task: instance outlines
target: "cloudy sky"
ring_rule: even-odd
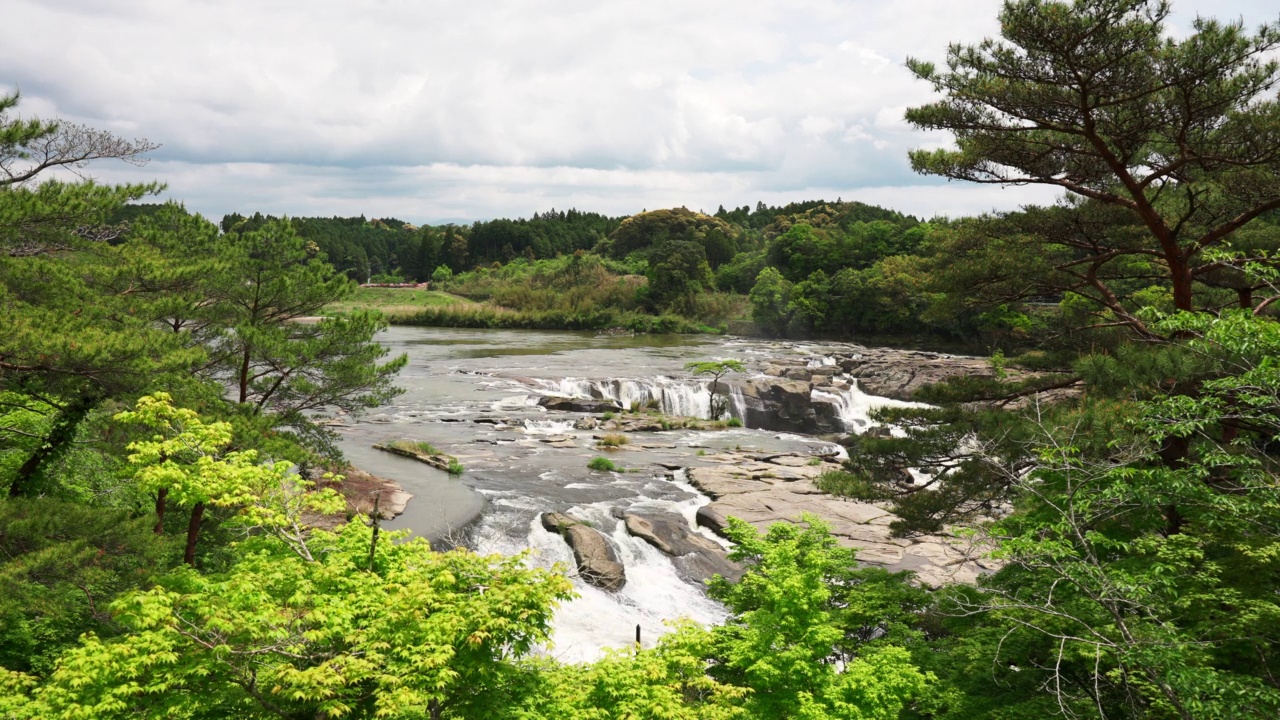
[[[930,90],[903,69],[907,55],[940,60],[949,41],[974,41],[995,33],[998,0],[647,0],[643,2],[590,0],[6,0],[0,32],[0,91],[21,89],[23,115],[57,116],[163,144],[144,169],[99,164],[93,173],[108,180],[159,179],[169,183],[168,195],[215,219],[231,211],[302,215],[391,215],[418,223],[523,216],[542,209],[575,207],[616,214],[680,205],[696,209],[834,197],[878,203],[923,216],[1008,208],[1049,197],[1038,189],[965,186],[915,176],[904,158],[907,148],[945,143],[946,138],[913,131],[901,120],[904,108],[930,100]],[[1172,32],[1184,31],[1197,13],[1245,20],[1251,26],[1277,18],[1274,0],[1177,0]]]

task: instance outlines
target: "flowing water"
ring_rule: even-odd
[[[697,463],[698,452],[739,447],[775,452],[831,452],[831,443],[817,438],[745,428],[631,434],[632,444],[610,455],[611,460],[639,472],[605,473],[587,470],[587,461],[605,453],[593,446],[592,432],[573,429],[577,413],[548,412],[536,403],[549,396],[614,400],[625,407],[655,404],[667,414],[707,418],[711,402],[707,384],[682,370],[687,361],[714,359],[741,359],[754,374],[768,358],[799,357],[814,368],[832,364],[824,352],[837,347],[699,336],[597,336],[585,333],[392,327],[378,337],[394,354],[407,353],[410,360],[397,382],[406,391],[387,406],[337,426],[343,450],[356,467],[395,480],[415,496],[404,513],[385,526],[409,529],[438,545],[462,544],[480,551],[510,554],[527,551],[533,564],[574,568],[570,551],[563,539],[542,529],[538,516],[545,511],[568,512],[609,535],[627,572],[627,585],[613,594],[574,579],[579,598],[564,605],[557,614],[551,655],[572,661],[596,658],[603,648],[628,644],[640,624],[647,646],[664,630],[663,622],[685,616],[707,624],[724,619],[724,609],[677,575],[671,562],[653,547],[627,533],[615,513],[620,509],[659,510],[684,514],[692,528],[695,509],[709,500],[683,481],[683,472],[663,469]],[[459,459],[467,471],[457,479],[419,462],[371,449],[374,443],[397,439],[424,440]],[[833,397],[849,432],[868,427],[868,410],[893,401],[869,397],[852,387]],[[741,418],[744,398],[730,395],[729,412]],[[553,447],[546,441],[567,439],[574,447]]]

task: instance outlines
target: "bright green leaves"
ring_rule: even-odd
[[[92,637],[64,657],[53,677],[32,694],[24,717],[315,717],[417,717],[429,715],[429,707],[461,708],[499,689],[502,661],[525,654],[532,645],[545,640],[554,602],[568,597],[569,581],[545,571],[525,568],[518,558],[483,557],[463,550],[435,554],[423,540],[393,536],[377,546],[376,573],[364,572],[372,534],[362,523],[350,523],[337,535],[317,532],[311,542],[315,560],[307,561],[270,539],[247,543],[243,559],[223,576],[203,576],[188,570],[172,575],[153,591],[128,595],[114,605],[119,620],[133,632],[117,641],[104,642]]]
[[[772,267],[766,267],[758,273],[756,281],[750,292],[749,296],[752,306],[752,319],[767,331],[779,335],[784,334],[792,316],[791,299],[792,283],[785,279],[777,269]]]
[[[727,604],[734,615],[724,626],[711,629],[712,675],[719,681],[751,689],[743,704],[750,717],[793,718],[895,718],[925,692],[931,679],[913,664],[908,653],[888,642],[909,640],[903,620],[922,597],[904,585],[903,577],[855,569],[853,551],[839,547],[817,517],[805,516],[806,528],[779,523],[763,537],[747,524],[732,518],[727,533],[737,544],[729,557],[748,563],[749,570],[738,584],[713,581],[712,594]],[[864,639],[878,633],[880,641]]]
[[[116,414],[117,422],[140,424],[155,432],[150,438],[129,444],[129,461],[141,491],[151,494],[163,494],[170,501],[187,507],[203,503],[211,506],[239,510],[233,522],[274,534],[302,557],[310,559],[304,515],[335,515],[345,510],[345,500],[332,488],[315,491],[313,482],[293,473],[289,462],[262,462],[256,450],[231,451],[232,425],[226,422],[205,423],[193,410],[174,407],[165,393],[141,397],[134,410]]]

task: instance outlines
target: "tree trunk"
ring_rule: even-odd
[[[19,468],[12,481],[9,490],[9,497],[15,497],[25,494],[33,483],[38,479],[49,462],[64,452],[73,440],[79,425],[97,404],[97,398],[82,396],[61,410],[44,440]]]
[[[195,549],[205,506],[203,502],[197,502],[193,508],[188,527],[186,543],[184,554],[184,562],[194,568]]]
[[[155,510],[157,518],[154,528],[154,533],[158,535],[163,534],[163,525],[167,502],[168,488],[163,488],[158,491],[155,504]]]
[[[1173,298],[1176,309],[1183,311],[1190,311],[1194,310],[1193,299],[1193,277],[1186,259],[1178,255],[1173,257],[1167,257],[1173,288]]]
[[[1163,464],[1167,467],[1177,469],[1184,467],[1189,454],[1190,438],[1173,436],[1165,439],[1159,455]],[[1166,537],[1180,533],[1184,520],[1175,504],[1167,505],[1164,512],[1166,523],[1164,533]]]
[[[249,376],[251,355],[250,351],[247,347],[243,352],[243,358],[239,374],[239,403],[247,403],[249,387]]]
[[[1253,310],[1252,288],[1237,288],[1239,308]]]

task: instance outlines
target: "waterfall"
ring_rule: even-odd
[[[664,414],[709,419],[711,394],[707,383],[666,377],[656,377],[651,379],[599,380],[592,381],[580,378],[566,378],[558,380],[535,379],[535,388],[546,394],[579,398],[589,398],[614,401],[625,409],[647,407],[655,403]]]
[[[560,435],[572,432],[575,428],[575,423],[571,420],[564,421],[550,420],[539,420],[527,419],[524,421],[525,433],[531,435]]]
[[[855,381],[849,387],[842,389],[839,393],[815,389],[811,393],[811,399],[829,401],[835,406],[842,425],[847,432],[860,433],[876,424],[870,417],[871,410],[883,407],[909,407],[922,408],[930,406],[922,403],[902,401],[867,394],[860,389]]]
[[[731,416],[740,420],[746,427],[747,417],[747,409],[745,397],[741,386],[737,384],[729,385],[729,411]]]

